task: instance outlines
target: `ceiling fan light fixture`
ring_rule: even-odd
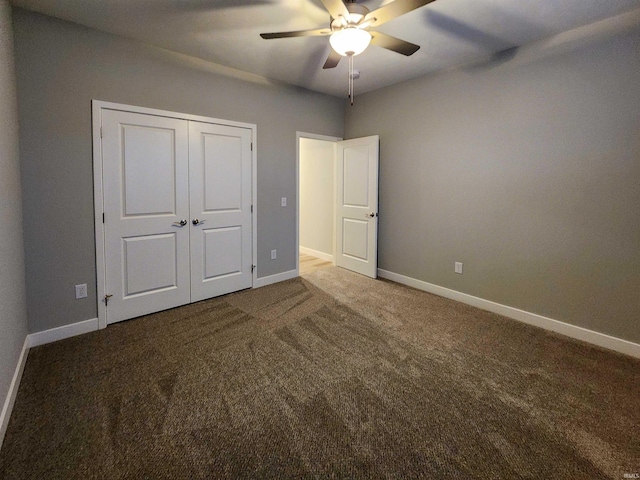
[[[368,31],[355,27],[347,27],[333,33],[329,40],[332,47],[337,53],[343,56],[353,56],[358,55],[364,51],[368,46],[371,40],[371,35]]]

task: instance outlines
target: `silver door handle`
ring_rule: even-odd
[[[186,219],[183,219],[178,222],[173,222],[173,225],[176,226],[182,227],[186,225],[188,223]]]
[[[194,225],[198,225],[206,222],[204,221],[206,220],[200,220],[197,218],[196,218],[192,220],[192,224]]]
[[[372,218],[377,216],[377,213],[372,212],[372,213],[365,214],[365,217],[368,217]]]

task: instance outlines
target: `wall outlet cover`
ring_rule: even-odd
[[[458,274],[462,274],[463,272],[463,263],[459,262],[455,262],[454,265],[454,272]]]

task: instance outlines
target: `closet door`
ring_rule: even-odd
[[[192,226],[189,220],[188,135],[188,121],[113,110],[102,109],[102,147],[103,171],[106,292],[111,296],[108,300],[107,324],[189,303],[190,299],[189,230]]]
[[[251,158],[251,129],[226,126],[191,121],[189,125],[189,152],[191,253],[191,298],[192,302],[252,287],[251,210]]]

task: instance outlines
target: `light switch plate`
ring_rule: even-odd
[[[85,284],[80,284],[75,286],[75,298],[78,299],[86,298],[87,296],[87,285]]]

